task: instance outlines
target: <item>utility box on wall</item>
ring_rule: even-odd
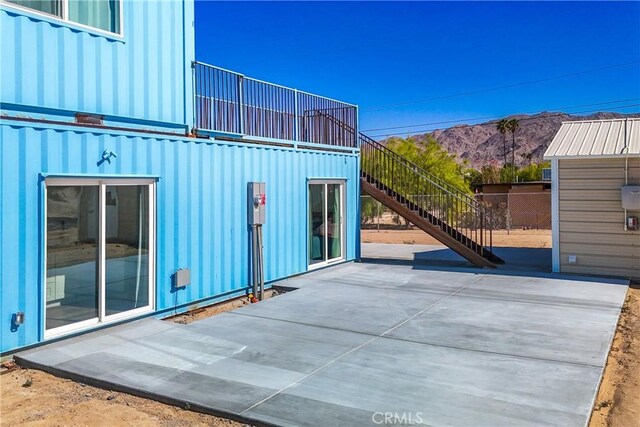
[[[266,221],[266,184],[262,182],[248,182],[248,221],[249,225],[263,225]]]
[[[626,185],[622,187],[622,208],[628,210],[635,210],[640,211],[640,185]]]
[[[174,288],[180,288],[185,287],[191,284],[191,270],[188,268],[182,268],[178,269],[174,275]]]

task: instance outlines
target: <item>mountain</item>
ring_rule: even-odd
[[[418,140],[432,136],[440,145],[451,153],[457,154],[460,159],[468,161],[470,166],[478,169],[487,164],[496,163],[502,166],[503,158],[503,138],[496,128],[496,120],[474,125],[459,125],[425,134],[412,136]],[[516,133],[516,164],[520,165],[543,161],[543,154],[564,121],[587,120],[633,117],[640,117],[640,113],[628,114],[601,112],[586,116],[579,116],[566,113],[556,113],[545,112],[533,115],[515,115],[506,117],[520,120],[520,127]],[[510,162],[511,134],[507,133],[507,144],[508,160]]]

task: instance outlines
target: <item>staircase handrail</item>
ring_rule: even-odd
[[[397,161],[412,169],[414,173],[429,181],[434,185],[443,191],[456,197],[467,204],[471,207],[485,211],[485,207],[474,198],[465,193],[464,191],[456,187],[437,177],[411,161],[380,143],[361,133],[360,134],[361,139],[375,148],[382,151]]]
[[[481,203],[460,189],[448,183],[428,172],[416,164],[378,142],[360,133],[361,168],[364,173],[387,187],[436,220],[441,227],[458,240],[470,244],[477,244],[483,255],[485,251],[492,254],[492,237],[493,223],[486,207]],[[404,172],[406,180],[407,172],[411,178],[406,182],[411,189],[401,189],[405,185],[395,179],[400,178]],[[383,166],[382,170],[391,175],[385,176],[376,176],[375,165]],[[426,200],[420,196],[430,196]],[[371,158],[369,153],[380,153],[374,154]],[[379,155],[383,157],[374,157]]]
[[[364,165],[364,155],[366,150],[362,150],[362,145],[367,144],[380,151],[405,167],[410,169],[416,176],[425,180],[428,184],[441,191],[449,197],[453,197],[479,215],[481,220],[480,230],[481,238],[480,245],[485,246],[484,232],[488,232],[488,239],[489,253],[492,249],[492,238],[493,222],[486,207],[476,199],[457,187],[432,174],[408,159],[369,137],[361,132],[358,135],[360,142],[361,156]],[[333,115],[323,111],[318,110],[314,112],[327,118],[335,124],[342,127],[349,132],[355,133],[355,129],[343,122]],[[449,220],[441,218],[439,220],[446,224]]]

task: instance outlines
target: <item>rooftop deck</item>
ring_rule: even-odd
[[[196,131],[224,135],[237,138],[247,138],[259,141],[263,140],[291,142],[294,146],[307,146],[322,145],[352,149],[357,147],[357,106],[279,85],[244,76],[242,74],[199,62],[193,62],[194,82],[194,122]]]

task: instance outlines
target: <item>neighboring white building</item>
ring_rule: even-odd
[[[553,272],[588,274],[636,278],[640,278],[640,232],[636,226],[640,213],[640,119],[614,119],[608,120],[564,122],[543,157],[552,162],[552,222]]]

